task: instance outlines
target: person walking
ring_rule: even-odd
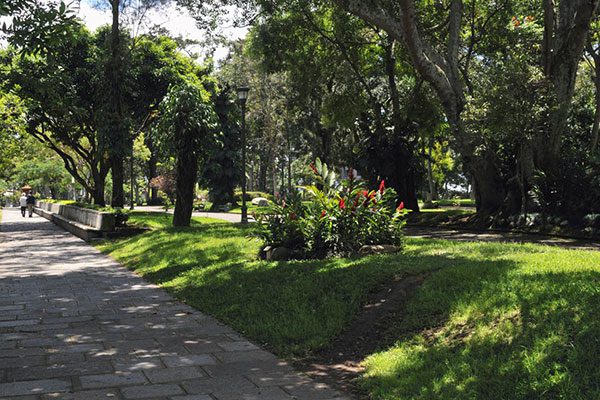
[[[33,210],[35,203],[36,200],[32,192],[29,192],[26,199],[26,204],[29,215],[30,219],[31,218],[33,214]]]
[[[25,217],[26,213],[27,205],[27,195],[23,192],[19,200],[22,217]]]

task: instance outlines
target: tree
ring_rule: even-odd
[[[20,55],[11,49],[2,54],[5,68],[0,76],[0,82],[2,89],[17,96],[24,104],[24,113],[27,119],[26,132],[55,152],[62,160],[65,167],[75,180],[91,194],[96,204],[104,205],[105,180],[109,170],[109,164],[101,142],[96,117],[102,105],[95,95],[101,82],[96,74],[98,62],[95,57],[99,52],[90,33],[84,27],[79,27],[78,33],[68,37],[45,56]]]
[[[126,98],[133,125],[138,132],[148,131],[151,127],[157,113],[160,102],[166,94],[170,85],[176,84],[183,76],[200,77],[206,73],[202,67],[196,64],[188,57],[182,55],[175,40],[166,36],[142,35],[137,37],[131,51],[129,73],[130,78],[128,82],[129,92]],[[157,165],[159,160],[158,150],[154,144],[152,135],[144,135],[146,145],[150,152],[145,170],[148,182],[158,175]],[[158,202],[156,187],[150,187],[150,195],[149,204]]]
[[[169,150],[176,158],[176,201],[173,222],[173,226],[189,226],[193,209],[194,191],[198,176],[199,163],[206,160],[207,156],[217,141],[217,132],[216,116],[208,92],[197,82],[185,81],[170,88],[168,93],[161,103],[159,125],[156,131],[156,137],[158,145]]]
[[[23,144],[23,138],[26,134],[26,129],[27,123],[23,103],[18,97],[13,94],[5,93],[0,92],[0,180],[5,181],[12,181],[16,167],[15,162],[20,158],[24,157]]]
[[[433,1],[413,0],[385,1],[332,0],[328,2],[289,0],[257,0],[250,2],[226,1],[244,7],[245,16],[252,15],[255,26],[248,41],[253,67],[267,77],[282,74],[288,96],[270,124],[252,126],[253,134],[260,138],[272,126],[282,132],[280,121],[289,121],[300,139],[297,149],[303,153],[313,151],[332,163],[340,163],[374,154],[386,154],[384,148],[395,148],[396,139],[404,136],[412,148],[446,123],[449,154],[460,155],[453,165],[463,167],[463,173],[453,172],[458,178],[473,182],[479,214],[544,212],[562,214],[588,212],[595,208],[593,171],[597,171],[598,119],[589,121],[590,110],[600,108],[583,86],[577,86],[577,76],[587,79],[592,75],[581,68],[584,44],[590,34],[590,24],[597,18],[598,0],[544,0],[540,2],[463,0]],[[443,110],[444,118],[434,111],[412,119],[420,101],[409,95],[410,87],[426,99],[431,90],[435,95],[427,111]],[[181,0],[186,5],[201,8],[221,1]],[[598,41],[592,36],[586,52],[593,65]],[[399,184],[409,182],[400,169],[384,173],[399,177]],[[269,146],[260,154],[268,159]],[[427,158],[427,150],[414,156]],[[369,176],[378,173],[377,168],[370,168]],[[377,159],[366,162],[372,167]]]
[[[125,44],[122,39],[120,24],[120,14],[121,0],[109,0],[112,14],[112,21],[109,39],[109,55],[106,61],[106,79],[108,83],[108,89],[103,109],[104,119],[102,128],[103,132],[104,144],[108,152],[112,174],[113,186],[111,202],[112,207],[124,207],[124,193],[123,189],[124,177],[124,157],[128,154],[131,143],[128,115],[125,107],[123,87],[126,73],[126,65],[124,59],[125,53]]]
[[[106,75],[108,87],[105,109],[105,120],[104,135],[108,144],[113,182],[112,206],[122,207],[124,203],[124,158],[132,152],[132,148],[134,136],[131,131],[130,111],[125,100],[127,96],[127,75],[128,61],[127,43],[123,41],[123,34],[121,26],[121,15],[124,9],[129,8],[134,16],[135,23],[141,23],[149,9],[165,4],[169,0],[143,0],[134,2],[130,0],[106,0],[110,4],[112,19],[109,43],[110,54],[106,64]]]
[[[235,202],[234,194],[236,186],[240,183],[242,170],[239,150],[241,146],[240,139],[241,138],[239,126],[235,122],[238,118],[237,114],[229,99],[230,95],[229,90],[223,89],[215,98],[215,111],[219,121],[219,126],[222,133],[221,142],[221,146],[216,147],[204,164],[201,174],[200,183],[208,187],[210,200],[213,204],[213,209],[218,209],[218,205],[222,205]]]

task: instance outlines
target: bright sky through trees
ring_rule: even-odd
[[[190,16],[188,12],[175,6],[175,4],[171,4],[159,10],[152,10],[147,13],[142,24],[137,24],[134,28],[137,34],[146,32],[153,27],[159,26],[167,30],[172,36],[195,41],[204,42],[208,39],[206,32],[198,28],[195,19]],[[102,7],[102,2],[95,0],[81,0],[79,6],[78,16],[83,20],[88,28],[92,31],[103,25],[107,25],[111,23],[111,13],[108,7]],[[233,40],[241,38],[245,36],[248,30],[246,27],[234,27],[233,23],[219,27],[223,30],[220,33],[227,39]],[[226,46],[218,45],[215,50],[214,57],[218,60],[223,59],[227,54],[227,50]],[[189,51],[198,53],[202,55],[205,53],[199,46],[190,46]],[[1,17],[0,22],[9,21],[9,17]],[[6,41],[0,40],[0,46],[4,48]]]

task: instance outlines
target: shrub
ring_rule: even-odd
[[[114,213],[115,217],[115,226],[118,227],[124,227],[126,226],[129,219],[129,214],[124,210],[120,208],[116,208]]]
[[[377,190],[367,190],[362,182],[351,176],[347,179],[337,183],[335,173],[317,159],[315,165],[310,164],[316,181],[315,185],[300,187],[298,192],[286,199],[276,200],[270,214],[257,215],[261,226],[260,235],[266,245],[289,247],[297,258],[322,258],[332,256],[346,256],[356,253],[363,245],[382,244],[392,244],[400,247],[402,243],[402,228],[406,211],[402,202],[397,207],[395,190],[386,188],[383,180]]]

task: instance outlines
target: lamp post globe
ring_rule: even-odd
[[[241,136],[242,146],[242,197],[241,220],[241,224],[247,224],[248,222],[246,199],[246,125],[245,121],[246,103],[248,95],[250,89],[246,86],[237,88],[237,96],[238,102],[241,108],[242,116]]]

